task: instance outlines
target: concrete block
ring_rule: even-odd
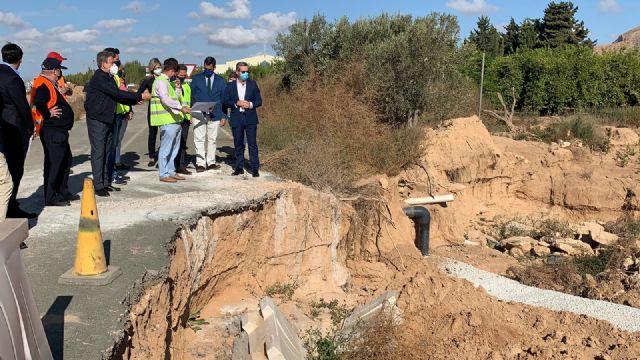
[[[70,269],[60,276],[58,280],[58,284],[69,285],[75,285],[102,286],[110,284],[114,280],[121,274],[120,268],[115,266],[108,266],[106,272],[101,274],[88,276],[81,276],[76,274],[73,268]]]
[[[262,360],[267,359],[266,354],[265,345],[266,339],[264,321],[259,312],[256,311],[252,312],[247,312],[241,316],[241,325],[243,332],[247,334],[248,350],[248,358],[252,360]]]
[[[384,293],[380,296],[372,301],[366,304],[358,306],[349,317],[345,320],[343,328],[348,329],[352,328],[359,323],[369,321],[380,313],[384,309],[394,309],[394,315],[399,321],[399,310],[396,310],[395,305],[397,300],[398,292],[391,290]]]
[[[295,329],[278,309],[273,300],[269,297],[265,297],[260,302],[260,306],[266,327],[265,331],[266,335],[266,349],[268,360],[300,360],[305,358],[306,352],[300,339]]]
[[[247,333],[243,331],[244,332],[240,332],[240,336],[234,339],[232,350],[232,360],[252,360],[249,351],[249,337]]]

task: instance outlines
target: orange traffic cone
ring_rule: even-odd
[[[76,253],[74,267],[63,274],[59,279],[59,283],[63,284],[80,285],[104,285],[108,284],[121,274],[118,267],[108,266],[106,260],[100,227],[93,184],[91,178],[86,178],[84,182],[81,203],[81,211],[78,231]]]

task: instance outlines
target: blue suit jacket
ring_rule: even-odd
[[[231,108],[230,121],[230,125],[233,127],[243,123],[246,125],[254,125],[259,123],[256,109],[262,105],[261,94],[256,82],[251,80],[247,80],[246,85],[245,100],[253,103],[253,109],[245,109],[244,115],[240,111],[236,104],[239,99],[237,88],[237,84],[235,81],[227,83],[223,102],[224,108]]]
[[[222,110],[222,104],[226,83],[226,81],[220,76],[216,74],[212,75],[213,85],[210,96],[206,84],[206,78],[203,72],[193,76],[191,84],[191,103],[192,105],[198,102],[217,102],[212,112],[210,115],[213,120],[219,120],[225,116],[225,114]]]

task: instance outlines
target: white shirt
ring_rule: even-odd
[[[243,83],[239,80],[236,81],[239,100],[245,100],[246,90],[246,83],[247,82]],[[251,101],[250,103],[250,109],[254,108],[253,107],[253,103]],[[240,108],[239,112],[244,112],[245,110],[244,108]]]
[[[174,114],[181,114],[182,104],[177,101],[173,99],[169,96],[169,92],[168,90],[167,83],[163,81],[155,81],[153,85],[155,88],[157,93],[160,100],[165,106],[169,107]],[[181,95],[181,89],[177,88],[175,90],[177,96],[180,97]],[[159,76],[163,77],[168,81],[170,80],[164,73]]]

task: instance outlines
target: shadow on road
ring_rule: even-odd
[[[48,342],[54,359],[64,359],[64,314],[72,299],[72,296],[64,295],[66,296],[58,296],[42,319],[42,321]]]

